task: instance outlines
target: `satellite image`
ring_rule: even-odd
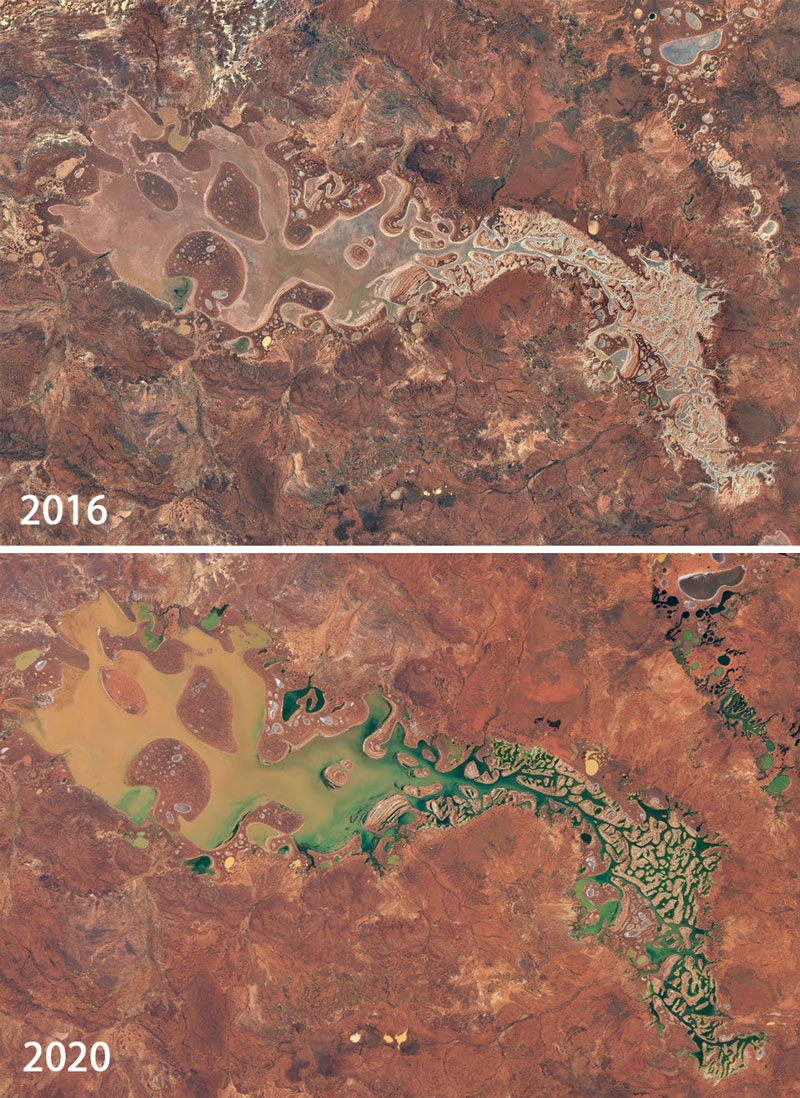
[[[800,613],[800,559],[774,553],[753,555],[83,555],[6,557],[0,564],[0,862],[0,1095],[130,1098],[704,1098],[759,1098],[797,1094],[800,958],[796,946],[800,722],[795,669]]]
[[[673,8],[639,0],[6,0],[0,6],[0,532],[3,544],[366,545],[794,544],[800,537],[800,391],[796,383],[800,281],[798,4],[786,0],[696,0]]]

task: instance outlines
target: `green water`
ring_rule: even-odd
[[[659,1025],[667,1020],[679,1023],[688,1033],[698,1063],[708,1078],[721,1079],[744,1067],[749,1049],[761,1055],[764,1034],[720,1035],[732,1028],[718,1001],[716,985],[705,950],[708,931],[700,922],[702,897],[708,893],[723,850],[718,840],[695,833],[676,807],[656,808],[639,796],[630,796],[632,810],[626,811],[595,783],[590,782],[560,759],[543,750],[494,739],[490,749],[472,749],[454,769],[442,772],[438,766],[450,764],[451,752],[441,753],[423,739],[414,749],[402,744],[402,728],[396,726],[383,759],[375,763],[386,777],[383,785],[372,787],[371,796],[384,796],[397,788],[404,773],[434,758],[430,778],[441,785],[441,792],[418,796],[408,795],[408,784],[402,787],[418,817],[415,827],[455,827],[499,804],[513,804],[543,816],[565,816],[577,831],[585,862],[574,890],[580,905],[574,935],[592,934],[627,955],[627,944],[618,927],[624,894],[646,908],[651,929],[629,959],[636,969],[648,977],[648,1003]],[[352,800],[350,824],[336,838],[361,834],[362,849],[373,852],[377,839],[363,827],[363,805]],[[398,821],[393,833],[402,832],[402,821]]]
[[[738,688],[744,677],[744,653],[733,649],[720,650],[724,642],[720,632],[721,624],[734,613],[742,597],[737,593],[725,591],[717,604],[697,613],[705,618],[706,626],[702,636],[678,622],[667,634],[667,640],[673,642],[672,655],[692,680],[696,688],[708,698],[725,724],[733,733],[761,743],[763,749],[756,757],[757,774],[765,791],[774,798],[780,799],[791,783],[782,755],[777,755],[775,745],[769,737],[767,729],[775,714],[761,715]],[[677,609],[677,598],[672,606],[657,594],[652,601],[671,616]],[[740,571],[744,574],[744,569],[730,569],[724,575]]]
[[[282,705],[282,719],[285,723],[299,710],[301,701],[305,699],[304,710],[310,714],[316,713],[324,707],[325,699],[323,692],[318,688],[311,685],[310,677],[306,687],[288,691],[284,695]]]
[[[409,747],[401,723],[395,723],[381,758],[371,758],[362,750],[365,739],[389,720],[390,704],[377,693],[368,696],[369,716],[362,725],[326,742],[318,739],[292,755],[295,777],[283,801],[302,812],[305,799],[296,783],[297,765],[302,763],[315,779],[332,759],[348,758],[352,764],[345,787],[314,792],[313,815],[293,838],[297,848],[323,868],[336,862],[336,852],[357,838],[360,849],[385,873],[393,865],[392,845],[418,828],[456,828],[499,804],[512,804],[545,817],[565,816],[576,830],[586,862],[574,887],[580,909],[574,929],[575,936],[591,935],[624,952],[627,946],[618,927],[625,893],[647,909],[651,928],[630,959],[636,970],[648,978],[648,1002],[657,1022],[674,1021],[686,1029],[700,1067],[709,1078],[721,1079],[743,1067],[749,1048],[759,1053],[763,1045],[763,1033],[720,1037],[720,1030],[731,1028],[718,1000],[715,980],[704,949],[709,929],[700,925],[701,898],[708,892],[722,852],[718,841],[695,833],[675,807],[655,808],[642,797],[632,796],[633,816],[555,755],[496,739],[491,746],[455,753],[450,747],[441,751],[424,739]],[[388,796],[405,796],[408,807],[379,831],[368,827],[367,814]],[[425,767],[427,788],[421,789],[414,773]],[[278,775],[284,762],[271,768]],[[603,900],[593,899],[602,890]]]
[[[140,635],[140,639],[143,645],[153,651],[159,647],[163,640],[163,635],[156,634],[153,630],[153,626],[155,623],[155,618],[149,605],[144,603],[137,603],[132,606],[134,614],[135,620],[139,622],[144,621],[145,625]]]
[[[148,818],[156,799],[156,790],[149,787],[139,786],[131,789],[116,806],[121,811],[128,815],[135,826],[142,826]]]
[[[175,313],[182,313],[193,290],[193,282],[188,278],[184,276],[176,276],[178,277],[165,279],[164,284],[166,291],[165,297],[172,307]]]
[[[776,797],[785,791],[788,787],[790,783],[789,776],[785,773],[779,773],[766,786],[767,792]]]
[[[628,957],[635,971],[648,979],[648,1003],[659,1025],[671,1020],[685,1028],[702,1070],[711,1079],[721,1079],[744,1066],[749,1048],[761,1052],[763,1034],[737,1035],[718,1002],[715,980],[705,950],[709,928],[702,925],[703,900],[723,851],[720,843],[693,830],[676,806],[656,807],[638,795],[624,808],[565,761],[537,747],[526,747],[499,739],[469,749],[422,739],[410,745],[391,703],[376,690],[365,696],[367,712],[363,722],[336,736],[317,735],[273,765],[263,763],[256,752],[264,724],[264,682],[242,659],[247,651],[264,655],[268,634],[252,624],[223,628],[225,637],[191,626],[183,629],[183,670],[165,675],[141,650],[128,646],[117,654],[114,669],[134,680],[147,699],[147,712],[133,714],[116,705],[102,686],[102,670],[108,661],[98,637],[101,627],[122,638],[137,635],[145,648],[161,643],[152,609],[140,603],[133,608],[138,626],[103,592],[64,617],[58,628],[68,642],[88,655],[88,670],[67,667],[51,705],[26,711],[21,722],[47,751],[66,757],[75,779],[124,812],[138,828],[152,820],[157,790],[145,785],[131,787],[123,780],[131,760],[155,738],[173,738],[193,749],[209,769],[209,803],[196,818],[179,820],[174,826],[198,853],[184,863],[197,876],[213,876],[228,844],[252,812],[274,800],[302,815],[300,830],[278,840],[288,855],[299,854],[321,870],[334,864],[347,852],[359,851],[383,874],[397,862],[396,844],[422,828],[457,828],[497,805],[515,806],[544,818],[563,817],[574,829],[582,865],[575,886],[576,907],[575,936],[590,935]],[[235,752],[222,751],[193,736],[179,721],[175,707],[197,666],[211,671],[232,699]],[[284,710],[315,712],[326,700],[309,678],[306,687],[284,694]],[[637,930],[634,951],[625,924],[631,907],[647,913],[646,930]],[[248,842],[262,844],[275,834],[262,820],[246,823]],[[322,778],[332,764],[347,774],[345,784],[333,787]],[[689,646],[698,638],[689,630],[680,642]],[[203,622],[209,623],[223,611],[215,608]],[[773,777],[774,796],[783,784]]]
[[[186,860],[185,864],[190,868],[193,873],[203,876],[213,876],[215,872],[211,858],[206,855],[202,855]]]
[[[212,608],[208,615],[199,622],[203,628],[208,630],[212,630],[218,627],[221,621],[223,615],[227,609],[227,604],[217,608]]]

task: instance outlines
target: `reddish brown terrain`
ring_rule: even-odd
[[[199,0],[191,3],[7,0],[0,10],[0,527],[2,542],[441,544],[751,544],[800,538],[797,357],[798,267],[798,7],[787,0],[731,0],[664,10],[652,3],[447,0]],[[27,495],[80,496],[80,522],[20,526]],[[84,508],[103,494],[109,521],[91,526]]]
[[[800,572],[793,556],[746,557],[321,557],[135,557],[8,558],[0,564],[3,737],[0,746],[0,1094],[14,1098],[101,1095],[113,1098],[358,1098],[541,1095],[550,1098],[757,1098],[795,1094],[800,1058],[796,935],[798,824],[796,657],[800,611]],[[653,911],[634,887],[604,934],[594,935],[578,894],[594,849],[565,816],[507,804],[432,827],[403,815],[392,847],[350,845],[336,863],[299,844],[303,816],[268,804],[260,819],[282,834],[282,851],[236,835],[211,850],[186,838],[226,792],[218,783],[237,757],[185,728],[163,700],[195,657],[216,668],[215,705],[233,672],[261,691],[276,760],[293,744],[299,761],[326,737],[333,749],[374,690],[390,700],[428,759],[441,758],[420,781],[446,781],[459,750],[498,739],[542,750],[581,786],[616,802],[629,820],[644,806],[698,848],[718,843],[708,888],[688,891],[714,981],[710,1013],[723,1019],[718,1037],[756,1039],[728,1073],[713,1058],[700,1070],[685,1026],[659,1012],[659,1029],[644,999],[673,961],[629,950]],[[94,674],[108,695],[106,738],[85,786],[75,781],[79,749],[54,754],[33,732],[32,714],[53,732],[64,697]],[[127,785],[156,783],[156,814],[139,825],[90,787],[115,752],[114,720],[145,730],[151,741],[127,775]],[[23,1074],[25,1040],[106,1040],[112,1061],[104,1075]],[[364,744],[367,761],[320,776],[328,797],[345,797],[361,767],[381,766],[388,736],[375,731]],[[109,629],[79,633],[74,622],[106,605]],[[371,808],[367,825],[379,833],[397,810],[387,800]],[[192,796],[190,812],[170,823],[163,806]],[[87,709],[65,730],[78,741],[96,715]],[[664,867],[680,879],[697,859],[691,853]],[[102,673],[116,664],[138,668],[136,681]],[[277,674],[290,700],[269,709]],[[279,798],[291,807],[296,790],[289,781]],[[241,696],[233,696],[235,735]]]

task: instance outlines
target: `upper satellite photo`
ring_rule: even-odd
[[[0,539],[4,543],[231,544],[782,544],[800,540],[800,460],[796,363],[798,300],[798,5],[780,0],[693,0],[679,7],[601,0],[6,0],[0,7]]]

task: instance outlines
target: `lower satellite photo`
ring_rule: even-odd
[[[800,559],[766,552],[758,555],[136,555],[10,556],[0,561],[0,708],[0,1096],[136,1098],[579,1098],[784,1096],[797,1093],[800,956],[796,947],[800,719],[795,670],[800,614]]]

